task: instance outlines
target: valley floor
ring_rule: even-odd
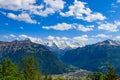
[[[85,70],[81,69],[74,72],[66,73],[65,73],[57,75],[52,75],[55,77],[62,77],[68,80],[86,80],[86,78],[87,76],[92,74],[92,72],[90,71]]]

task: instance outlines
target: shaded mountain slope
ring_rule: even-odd
[[[1,58],[0,59],[2,59],[6,57],[10,57],[13,62],[18,63],[21,59],[22,57],[27,56],[35,56],[35,58],[37,58],[39,62],[41,67],[42,73],[47,74],[56,74],[66,72],[65,67],[66,67],[53,52],[49,51],[45,46],[31,42],[28,38],[27,40],[19,41],[15,40],[17,41],[7,42],[2,42],[1,40],[0,45],[0,54]]]
[[[67,64],[71,64],[75,66],[79,66],[77,67],[85,69],[92,71],[104,71],[106,68],[106,64],[107,66],[108,62],[110,62],[114,65],[118,72],[120,71],[120,45],[119,41],[107,40],[105,41],[94,44],[85,46],[86,47],[78,48],[73,50],[67,51],[63,57],[62,58],[63,62],[65,62]]]

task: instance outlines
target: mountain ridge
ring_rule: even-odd
[[[79,47],[79,48],[68,51],[61,57],[62,61],[67,64],[77,66],[77,67],[91,71],[102,71],[104,72],[108,63],[110,62],[114,65],[112,66],[115,66],[115,70],[116,68],[119,73],[120,69],[119,67],[120,65],[119,60],[120,62],[120,46],[119,41],[110,40],[107,40],[93,44],[89,45],[87,45],[84,47]]]
[[[57,74],[62,73],[68,71],[66,70],[67,66],[63,63],[62,62],[57,56],[58,55],[54,55],[56,54],[52,52],[43,45],[34,43],[31,40],[27,39],[25,40],[20,41],[16,40],[9,42],[4,42],[4,41],[2,42],[1,40],[0,45],[0,57],[1,57],[0,59],[2,59],[6,57],[9,57],[14,63],[18,63],[22,58],[22,57],[27,56],[33,56],[38,59],[38,63],[39,62],[41,66],[41,70],[43,74]]]
[[[107,40],[100,42],[93,44],[96,45],[108,45],[119,46],[120,45],[120,41],[116,40],[107,39]]]

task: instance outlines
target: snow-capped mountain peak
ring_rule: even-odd
[[[68,41],[64,41],[56,40],[52,40],[44,41],[40,39],[30,39],[32,42],[44,45],[49,47],[63,50],[66,49],[73,49],[78,47],[82,47],[83,46],[79,43],[76,43]]]
[[[99,42],[95,45],[109,45],[116,46],[120,46],[120,41],[113,40],[107,39],[109,40],[106,40],[102,42]]]

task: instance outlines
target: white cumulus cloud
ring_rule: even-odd
[[[59,30],[63,31],[61,30],[68,30],[73,28],[73,25],[65,23],[60,23],[62,24],[58,23],[57,25],[51,26],[44,26],[41,28],[46,29],[50,30],[49,29]]]
[[[96,37],[101,38],[110,38],[112,36],[110,35],[102,34],[97,34],[96,36],[92,36],[95,37],[98,38]]]
[[[116,32],[119,31],[118,28],[119,25],[120,27],[120,21],[116,21],[113,23],[107,23],[101,24],[97,27],[99,28],[97,29],[104,30],[112,32]]]
[[[74,40],[83,41],[87,41],[88,39],[88,35],[81,35],[83,36],[78,36],[73,38]]]
[[[42,16],[47,16],[48,14],[52,14],[59,11],[63,9],[64,7],[65,2],[62,0],[47,0],[39,1],[39,5],[34,5],[36,4],[36,0],[14,0],[16,1],[10,0],[0,0],[0,8],[7,9],[7,10],[20,11],[22,10],[23,11],[29,12],[30,14],[34,14]]]
[[[74,24],[62,23],[58,23],[57,25],[51,26],[44,26],[41,28],[45,29],[50,30],[48,29],[59,30],[61,31],[66,30],[75,29],[80,31],[87,32],[93,30],[94,30],[94,25],[85,26],[80,24],[72,23]]]
[[[120,36],[116,36],[115,39],[120,41]]]
[[[78,30],[85,32],[87,32],[93,30],[94,30],[94,26],[92,25],[84,27],[83,25],[77,25],[76,29],[77,27],[77,31]]]
[[[73,16],[77,18],[78,19],[80,19],[90,22],[97,20],[102,20],[106,19],[106,17],[102,15],[103,14],[97,12],[93,12],[90,8],[86,7],[86,5],[87,3],[76,0],[75,0],[73,5],[69,6],[69,11],[65,12],[62,12],[59,14],[65,17]]]
[[[7,10],[12,10],[16,11],[21,9],[28,10],[28,8],[29,8],[37,1],[33,0],[14,0],[16,1],[10,0],[0,0],[0,8],[9,9]]]
[[[59,12],[64,8],[65,2],[66,1],[60,0],[45,0],[41,1],[41,0],[40,1],[34,0],[13,0],[15,1],[11,0],[0,0],[0,7],[1,9],[10,10],[16,13],[17,11],[18,13],[18,11],[22,13],[23,14],[20,14],[16,15],[12,13],[2,12],[1,13],[5,15],[8,14],[9,18],[16,19],[14,20],[24,21],[28,23],[36,23],[36,21],[31,19],[32,18],[28,15],[36,15],[44,17],[46,17],[50,14],[55,14],[53,13]]]
[[[11,34],[8,36],[15,38],[16,36],[17,35]]]
[[[36,21],[31,19],[31,17],[27,14],[23,13],[18,15],[16,15],[12,13],[8,13],[8,15],[7,16],[12,19],[20,21],[25,21],[27,23],[36,24],[38,22]]]

